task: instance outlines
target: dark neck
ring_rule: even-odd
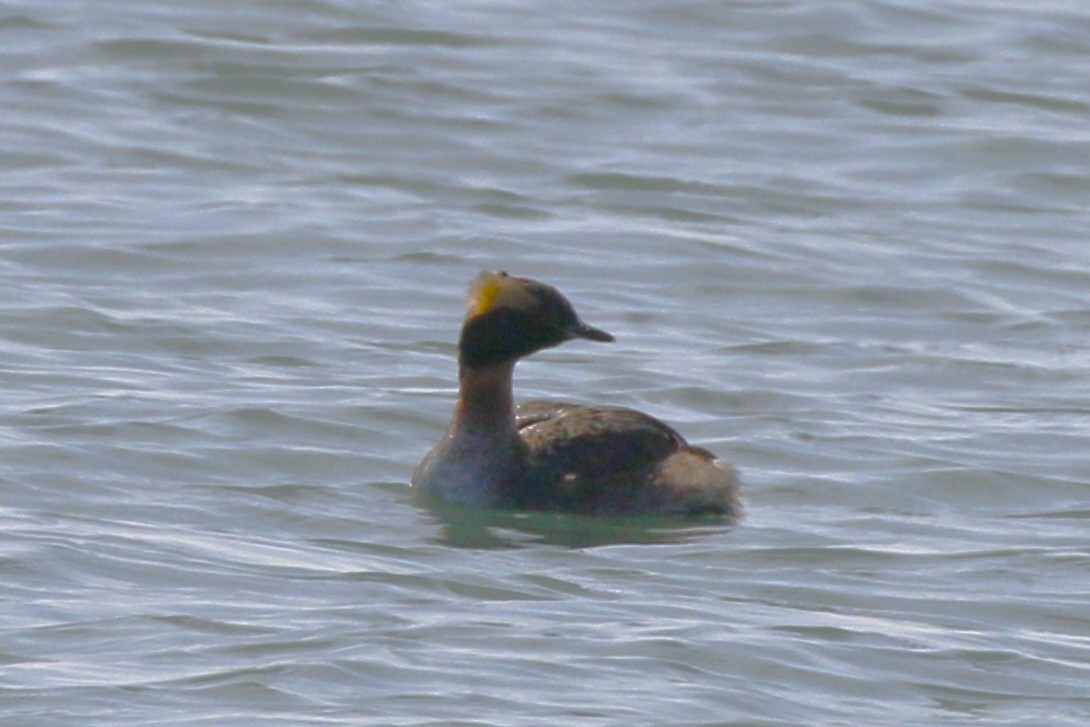
[[[454,420],[455,428],[466,434],[495,434],[502,437],[517,436],[512,388],[514,360],[485,367],[460,366],[459,379],[460,384],[459,399]]]

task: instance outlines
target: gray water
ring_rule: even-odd
[[[1090,9],[1084,2],[737,1],[352,3],[339,0],[220,2],[8,0],[0,9],[0,716],[4,727],[192,725],[1085,725],[1090,718]],[[407,478],[447,423],[455,391],[453,354],[466,286],[479,269],[505,269],[558,285],[590,323],[615,333],[616,345],[571,344],[519,365],[517,394],[636,406],[664,419],[741,470],[749,515],[738,525],[601,520],[509,513],[435,513],[414,505]]]

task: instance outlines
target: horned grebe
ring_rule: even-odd
[[[733,468],[706,450],[689,446],[678,432],[654,418],[630,409],[532,401],[515,408],[512,393],[513,370],[519,358],[575,338],[604,342],[614,341],[613,335],[582,322],[570,302],[553,287],[533,280],[485,271],[473,283],[459,342],[459,397],[452,420],[443,438],[425,457],[413,474],[412,484],[423,497],[440,501],[490,507],[598,514],[642,513],[672,515],[718,514],[733,519],[741,514],[738,478]]]

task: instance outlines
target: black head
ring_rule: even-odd
[[[462,366],[481,367],[512,361],[537,351],[577,338],[606,342],[615,340],[612,335],[582,322],[569,301],[553,287],[530,279],[512,277],[503,272],[497,273],[484,272],[479,275],[470,291],[468,309],[459,344],[459,359]]]

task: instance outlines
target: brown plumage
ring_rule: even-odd
[[[612,335],[581,322],[570,303],[554,288],[535,281],[483,272],[470,291],[469,308],[459,343],[459,402],[447,433],[415,470],[412,483],[424,497],[475,505],[594,514],[646,513],[676,515],[716,514],[731,518],[740,515],[739,485],[734,470],[706,450],[689,446],[680,434],[655,418],[631,409],[533,401],[514,408],[512,393],[513,368],[518,358],[573,338],[611,342]]]

